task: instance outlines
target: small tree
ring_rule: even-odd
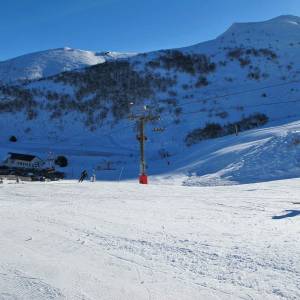
[[[207,123],[204,128],[201,128],[195,129],[189,133],[188,134],[185,139],[187,146],[190,146],[202,140],[210,139],[212,138],[216,138],[224,135],[224,130],[222,126],[220,124],[216,123]]]
[[[68,161],[66,157],[64,156],[58,156],[55,160],[55,164],[61,167],[66,167],[68,165]]]
[[[15,136],[11,136],[9,139],[10,142],[17,142],[17,138]]]

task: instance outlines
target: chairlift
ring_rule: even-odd
[[[153,132],[164,132],[165,130],[165,128],[161,127],[155,127],[154,129],[153,127]]]

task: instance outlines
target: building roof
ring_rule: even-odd
[[[30,162],[35,158],[37,157],[33,155],[24,154],[16,153],[11,153],[10,151],[9,156],[10,154],[10,159],[19,160],[27,161]]]

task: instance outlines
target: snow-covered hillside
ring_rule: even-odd
[[[25,55],[5,61],[0,62],[0,82],[11,83],[21,80],[32,80],[50,76],[63,72],[81,68],[105,62],[105,61],[129,57],[135,55],[130,53],[106,52],[97,53],[95,52],[87,51],[65,47],[66,48],[53,49],[29,54]]]
[[[299,125],[287,125],[286,130],[282,125],[300,119],[300,55],[300,17],[283,16],[264,22],[235,24],[226,32],[214,40],[181,49],[156,51],[118,60],[112,60],[82,69],[63,73],[19,86],[0,86],[0,125],[4,134],[1,143],[3,157],[9,149],[38,154],[46,158],[49,152],[66,155],[71,163],[66,170],[69,177],[77,177],[81,168],[97,168],[99,178],[116,180],[120,177],[131,178],[138,173],[138,149],[136,137],[136,124],[128,119],[130,115],[141,113],[160,116],[160,120],[147,124],[147,156],[150,173],[166,178],[179,172],[180,184],[217,184],[250,182],[299,176],[298,145],[287,147],[298,134],[292,131]],[[106,164],[112,165],[116,172],[102,172]],[[281,158],[292,150],[291,161],[287,162]],[[7,142],[11,135],[17,136],[18,142],[14,144]],[[241,134],[236,139],[235,132],[237,127]],[[264,170],[259,170],[258,166],[264,165]],[[141,110],[147,104],[146,112]],[[274,132],[273,126],[279,126]],[[164,129],[158,132],[155,128]]]
[[[299,44],[300,26],[300,18],[297,16],[287,15],[283,15],[267,21],[262,22],[244,23],[236,23],[231,26],[226,32],[217,38],[224,42],[235,43],[236,40],[239,40],[240,44],[250,45],[254,43],[262,48],[270,46],[270,41],[276,40],[278,49],[281,48],[286,48],[293,47],[293,45]]]
[[[158,165],[156,172],[163,175],[154,176],[155,180],[161,183],[177,184],[181,184],[193,186],[203,186],[224,185],[241,184],[289,178],[296,178],[300,177],[300,121],[295,122],[279,124],[272,124],[261,129],[247,131],[236,136],[234,135],[213,140],[205,141],[194,147],[193,151],[184,150],[177,158],[171,159],[172,166]]]
[[[235,135],[204,141],[190,148],[181,144],[177,145],[171,144],[172,148],[171,156],[161,156],[157,151],[155,141],[146,142],[146,156],[150,183],[158,184],[200,186],[232,185],[300,177],[300,122],[296,121],[288,123],[280,121],[272,123],[260,129],[255,129]],[[41,136],[29,139],[23,138],[17,143],[3,142],[0,148],[0,156],[4,158],[8,152],[17,152],[34,153],[45,159],[50,156],[65,155],[69,160],[69,166],[60,170],[65,172],[68,178],[78,178],[83,168],[87,169],[90,176],[94,171],[98,180],[108,180],[115,181],[132,179],[136,181],[139,170],[139,152],[138,144],[135,140],[131,145],[126,144],[126,139],[132,140],[132,136],[125,136],[122,129],[114,131],[114,137],[108,132],[104,132],[99,140],[96,134],[84,137],[84,132],[67,138],[60,138],[54,134],[46,137]],[[158,142],[164,143],[165,148],[169,150],[167,142],[160,141],[162,137],[158,135],[153,137]],[[130,135],[135,134],[131,130]]]
[[[75,182],[10,184],[6,183],[0,185],[0,298],[7,300],[60,300],[64,299],[105,300],[193,300],[197,299],[216,300],[254,299],[259,300],[295,300],[300,298],[300,254],[299,230],[300,206],[299,202],[300,180],[289,180],[229,187],[198,187],[140,186],[136,183],[84,183],[80,185]]]

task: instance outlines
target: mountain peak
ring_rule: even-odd
[[[246,45],[248,44],[255,45],[259,47],[267,47],[271,43],[275,41],[281,43],[277,46],[284,46],[297,41],[298,42],[300,34],[300,17],[295,16],[291,15],[282,15],[266,21],[257,22],[235,23],[226,31],[216,39],[233,44],[233,43]]]
[[[300,25],[300,17],[292,15],[282,15],[264,22],[275,23],[285,23],[289,24]]]

